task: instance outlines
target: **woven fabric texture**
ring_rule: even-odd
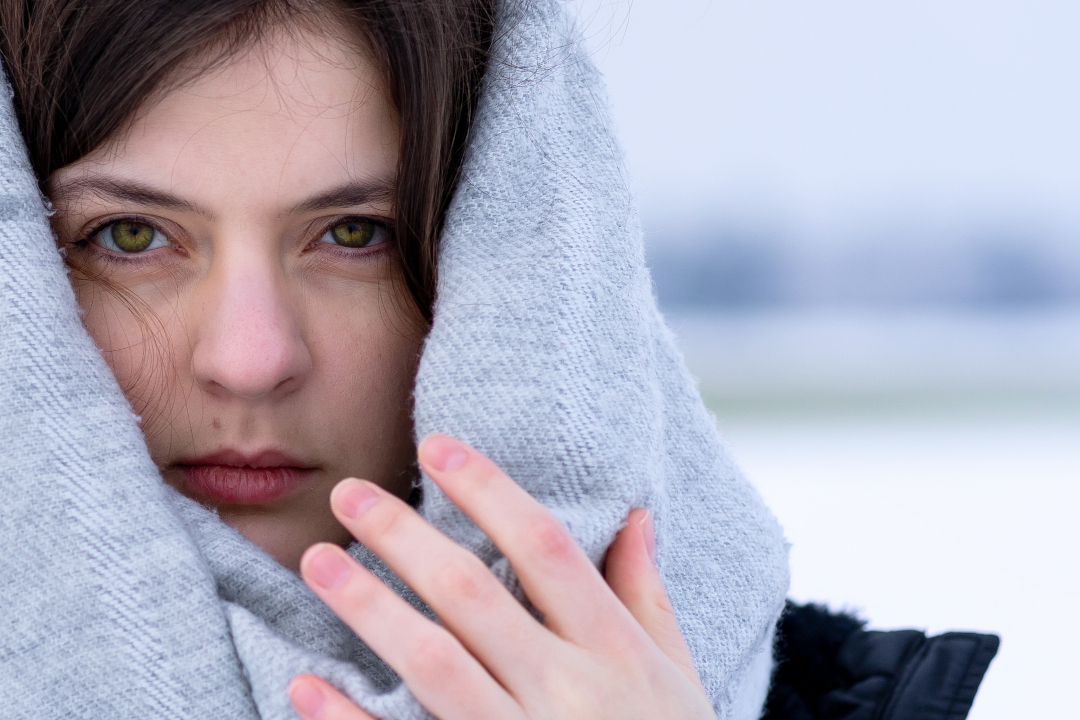
[[[771,671],[771,636],[788,586],[787,549],[778,525],[725,451],[655,305],[629,183],[607,109],[602,83],[556,0],[502,5],[492,54],[460,184],[446,218],[433,327],[424,348],[415,388],[416,436],[438,431],[455,435],[489,455],[558,516],[597,562],[632,507],[646,506],[654,512],[658,561],[682,628],[719,718],[751,719],[759,715]],[[284,687],[299,672],[322,674],[382,719],[429,718],[404,686],[300,581],[206,510],[162,485],[128,404],[84,329],[29,166],[5,83],[0,98],[0,516],[0,704],[9,718],[294,718]],[[423,515],[439,529],[483,558],[516,593],[512,570],[489,541],[424,477]],[[359,544],[350,551],[420,607],[420,603]]]

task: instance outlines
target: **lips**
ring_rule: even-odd
[[[175,465],[181,472],[185,494],[200,499],[209,500],[216,504],[245,505],[265,504],[292,494],[308,483],[316,469],[279,451],[269,450],[247,455],[230,449],[212,454],[180,461]]]

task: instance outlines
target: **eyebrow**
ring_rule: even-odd
[[[389,202],[393,200],[395,195],[394,183],[386,178],[377,178],[370,180],[350,181],[308,198],[293,206],[289,212],[294,214],[339,208],[365,205],[370,203]]]
[[[191,202],[171,194],[140,183],[101,177],[91,177],[62,183],[54,192],[55,199],[66,198],[86,191],[99,195],[122,201],[131,202],[141,205],[178,211],[193,212],[212,219],[213,215],[207,210]]]
[[[185,212],[192,212],[213,220],[213,213],[196,204],[172,194],[137,182],[125,181],[102,177],[92,177],[64,182],[53,192],[56,199],[65,198],[86,191],[102,196],[146,206]],[[376,178],[371,180],[349,181],[301,201],[290,208],[287,214],[296,214],[338,208],[358,206],[372,203],[392,201],[395,195],[394,183],[388,178]]]

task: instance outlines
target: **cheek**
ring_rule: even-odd
[[[166,326],[155,308],[137,296],[124,294],[97,283],[84,282],[75,284],[76,299],[83,310],[83,324],[94,342],[101,350],[104,358],[136,414],[143,418],[145,428],[166,417],[176,381],[175,362],[178,348],[173,347],[177,329]]]
[[[321,369],[315,382],[327,407],[337,408],[340,413],[360,417],[366,426],[379,417],[386,418],[403,413],[407,415],[422,337],[418,332],[404,330],[392,321],[377,314],[353,311],[353,317],[339,315],[321,320],[316,328],[312,328],[312,344],[318,355],[316,363]]]
[[[339,451],[349,458],[350,465],[364,455],[369,459],[385,455],[387,461],[395,464],[412,458],[411,398],[419,354],[426,329],[422,321],[405,311],[391,311],[384,295],[382,301],[356,303],[311,318],[308,330],[316,373],[309,384],[314,403],[319,409],[316,420],[326,439],[334,438]]]

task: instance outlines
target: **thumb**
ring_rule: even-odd
[[[629,514],[626,525],[617,535],[606,555],[605,577],[611,589],[664,654],[670,659],[700,688],[701,683],[678,624],[655,562],[655,542],[651,514],[645,509],[635,509]]]

